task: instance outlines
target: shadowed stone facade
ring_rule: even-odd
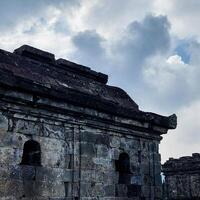
[[[140,111],[137,104],[120,88],[107,85],[107,75],[93,71],[89,68],[61,59],[55,60],[54,55],[25,45],[11,53],[0,50],[0,163],[0,200],[24,200],[33,199],[41,200],[96,199],[107,200],[112,199],[125,200],[132,199],[139,200],[162,199],[161,169],[159,147],[162,134],[166,134],[168,130],[176,128],[176,115],[167,117],[151,113]]]
[[[162,166],[162,170],[165,176],[164,189],[164,195],[163,199],[172,200],[182,199],[186,200],[193,199],[200,199],[200,155],[199,153],[195,153],[191,155],[193,156],[187,156],[176,159],[171,158]]]

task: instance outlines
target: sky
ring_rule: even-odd
[[[54,53],[57,59],[61,57],[90,67],[94,70],[109,74],[109,84],[121,87],[130,95],[139,106],[141,110],[153,112],[163,115],[170,115],[176,112],[178,119],[178,125],[176,130],[171,130],[164,136],[160,146],[160,150],[163,162],[170,157],[178,157],[190,155],[195,152],[200,152],[200,86],[199,82],[200,72],[200,27],[199,23],[200,13],[200,0],[36,0],[0,0],[0,49],[12,51],[25,43],[41,49]]]

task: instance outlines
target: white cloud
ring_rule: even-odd
[[[160,152],[161,150],[162,160],[163,162],[169,158],[170,157],[178,158],[179,157],[184,156],[188,156],[195,152],[199,153],[200,152],[200,148],[199,144],[200,140],[200,136],[199,132],[200,128],[200,100],[194,102],[189,106],[185,107],[178,111],[178,126],[176,130],[170,131],[169,131],[167,135],[165,135],[161,143]]]
[[[1,0],[0,3],[0,8],[1,18],[0,27],[1,32],[10,30],[14,30],[16,25],[20,24],[33,19],[34,18],[42,17],[50,7],[53,7],[61,10],[64,8],[68,8],[68,12],[70,12],[72,6],[73,7],[79,5],[79,0],[36,0],[38,1],[32,0],[22,0],[18,1],[12,0]]]
[[[66,58],[72,52],[74,47],[71,42],[71,31],[68,25],[67,16],[70,12],[65,15],[64,8],[60,8],[49,4],[43,11],[40,7],[40,12],[35,15],[33,13],[28,16],[16,21],[14,26],[12,28],[6,27],[9,29],[6,31],[2,31],[0,37],[0,48],[7,50],[12,51],[16,48],[24,44],[28,44],[51,52],[55,54],[59,57],[63,57]],[[70,11],[70,7],[65,8]],[[29,12],[29,10],[26,11]],[[42,7],[43,3],[41,6]]]
[[[172,91],[174,87],[176,91],[178,82],[177,84],[178,79],[182,78],[182,82],[187,80],[188,70],[190,70],[187,65],[187,64],[183,63],[180,56],[176,55],[173,55],[166,59],[165,57],[160,56],[154,57],[150,59],[146,62],[146,66],[143,71],[144,79],[147,83],[148,85],[152,87],[158,91],[159,95],[164,95],[165,98],[171,95],[171,91]]]
[[[172,24],[172,33],[181,38],[197,36],[200,38],[200,26],[198,25],[200,16],[200,11],[199,13],[200,7],[200,1],[198,0],[169,0],[165,1],[161,0],[155,0],[154,3],[154,8],[156,12],[157,13],[161,13],[168,16],[169,19]]]
[[[75,28],[73,30],[83,31],[87,29],[94,29],[106,38],[109,39],[117,38],[119,34],[123,29],[127,27],[127,25],[133,21],[137,20],[141,20],[147,13],[151,13],[152,3],[148,0],[139,0],[141,1],[133,0],[118,0],[116,3],[116,0],[108,0],[110,1],[102,0],[82,0],[82,5],[74,14],[73,20],[70,25]]]
[[[188,63],[184,63],[180,55],[173,55],[169,57],[165,55],[151,57],[146,63],[146,65],[143,69],[143,73],[144,81],[151,92],[152,101],[156,101],[156,97],[160,99],[159,106],[162,111],[163,106],[167,110],[172,112],[180,109],[180,107],[188,105],[192,102],[197,100],[200,98],[200,94],[196,91],[199,91],[200,87],[198,83],[200,72],[200,60],[198,54],[200,50],[200,46],[198,42],[194,41],[191,41],[189,47],[188,45],[188,50],[190,54],[190,59]]]
[[[167,60],[166,62],[171,65],[174,65],[172,64],[176,65],[181,66],[179,65],[184,65],[185,64],[182,60],[182,58],[178,55],[172,55],[174,56],[170,56]]]

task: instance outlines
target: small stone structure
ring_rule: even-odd
[[[163,199],[172,200],[183,199],[187,200],[192,199],[200,199],[200,155],[199,153],[195,153],[191,155],[193,156],[187,156],[176,159],[171,158],[162,166],[162,170],[164,174],[165,178],[164,187],[164,195]]]
[[[161,135],[167,133],[168,129],[176,129],[176,115],[166,117],[151,113],[140,111],[137,104],[120,88],[107,85],[108,75],[96,72],[87,67],[82,66],[63,59],[56,60],[53,54],[25,45],[11,53],[0,49],[0,200],[19,200],[35,199],[39,200],[98,199],[104,200],[113,199],[162,199],[161,169],[159,149],[159,143],[162,138]]]

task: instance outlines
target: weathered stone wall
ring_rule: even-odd
[[[176,199],[200,199],[200,154],[195,153],[193,156],[182,157],[178,159],[174,159],[172,158],[167,161],[163,166],[163,171],[165,176],[164,189],[164,195],[163,199],[175,200]]]
[[[53,54],[28,46],[24,45],[11,53],[0,49],[0,167],[0,200],[67,200],[74,199],[91,200],[95,199],[106,200],[119,200],[138,199],[150,200],[161,199],[161,179],[160,175],[161,169],[160,158],[158,146],[163,134],[167,133],[168,129],[175,129],[177,122],[176,115],[164,116],[139,110],[139,106],[120,88],[107,85],[108,76],[99,72],[94,71],[87,67],[62,59],[56,60]]]
[[[75,116],[63,115],[27,106],[22,106],[0,102],[4,104],[0,113],[0,199],[10,199],[14,200],[19,199],[67,199],[72,197],[76,198],[87,199],[95,198],[106,199],[117,197],[120,199],[150,199],[161,199],[160,156],[158,152],[158,147],[160,136],[155,136],[143,132],[135,131],[131,129],[95,121],[89,125],[87,118],[79,118]],[[39,142],[41,149],[41,166],[21,165],[24,143],[29,140],[33,140]],[[130,173],[128,178],[126,184],[119,184],[119,173],[116,169],[116,161],[122,152],[126,152],[130,158]]]
[[[73,126],[66,126],[60,122],[46,121],[42,117],[38,118],[26,115],[20,115],[20,114],[4,112],[0,114],[1,118],[1,125],[2,127],[0,133],[1,137],[0,148],[0,162],[1,166],[0,171],[0,197],[18,199],[37,197],[65,197],[64,181],[72,181],[72,168],[70,167],[72,160],[72,138]],[[24,143],[29,140],[33,140],[38,142],[41,147],[41,166],[20,165],[22,158]]]
[[[160,198],[161,196],[160,163],[160,157],[158,153],[158,146],[157,142],[132,136],[125,136],[119,133],[113,132],[103,131],[99,129],[94,129],[83,127],[81,131],[82,138],[80,148],[81,156],[80,165],[82,178],[81,187],[81,196],[88,197],[120,197],[124,199],[126,197],[138,199],[142,198],[147,199],[151,199],[149,197]],[[125,152],[130,156],[130,169],[131,173],[126,178],[126,183],[122,184],[119,183],[119,173],[116,169],[115,163],[119,158],[119,154]]]

